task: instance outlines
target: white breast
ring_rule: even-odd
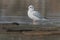
[[[41,19],[33,15],[34,13],[34,11],[30,11],[29,9],[28,14],[29,18],[30,18],[34,20],[39,20]]]

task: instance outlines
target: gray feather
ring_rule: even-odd
[[[41,19],[44,17],[37,11],[35,11],[34,10],[33,15]]]

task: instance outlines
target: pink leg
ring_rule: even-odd
[[[33,19],[33,25],[36,25],[37,24],[35,19],[34,21]]]

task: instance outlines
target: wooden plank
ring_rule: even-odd
[[[30,32],[23,32],[24,35],[42,35],[40,36],[45,35],[60,35],[60,31],[34,31]]]
[[[34,35],[42,35],[40,36],[47,35],[60,35],[60,31],[27,31],[29,32],[24,31],[22,32],[0,32],[0,34],[18,34],[27,35],[31,35],[29,36]]]
[[[16,31],[20,30],[18,31],[23,30],[21,31],[27,30],[25,31],[29,30],[33,30],[32,31],[36,30],[40,31],[38,30],[45,31],[56,31],[60,30],[60,26],[50,25],[34,25],[22,24],[18,25],[10,23],[8,24],[0,24],[0,28],[2,28],[2,30],[12,30],[13,31],[18,30]]]

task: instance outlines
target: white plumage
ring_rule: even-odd
[[[33,5],[29,5],[28,10],[28,14],[29,18],[33,20],[33,24],[36,24],[36,21],[39,20],[47,20],[42,16],[41,15],[37,10],[36,12]]]

